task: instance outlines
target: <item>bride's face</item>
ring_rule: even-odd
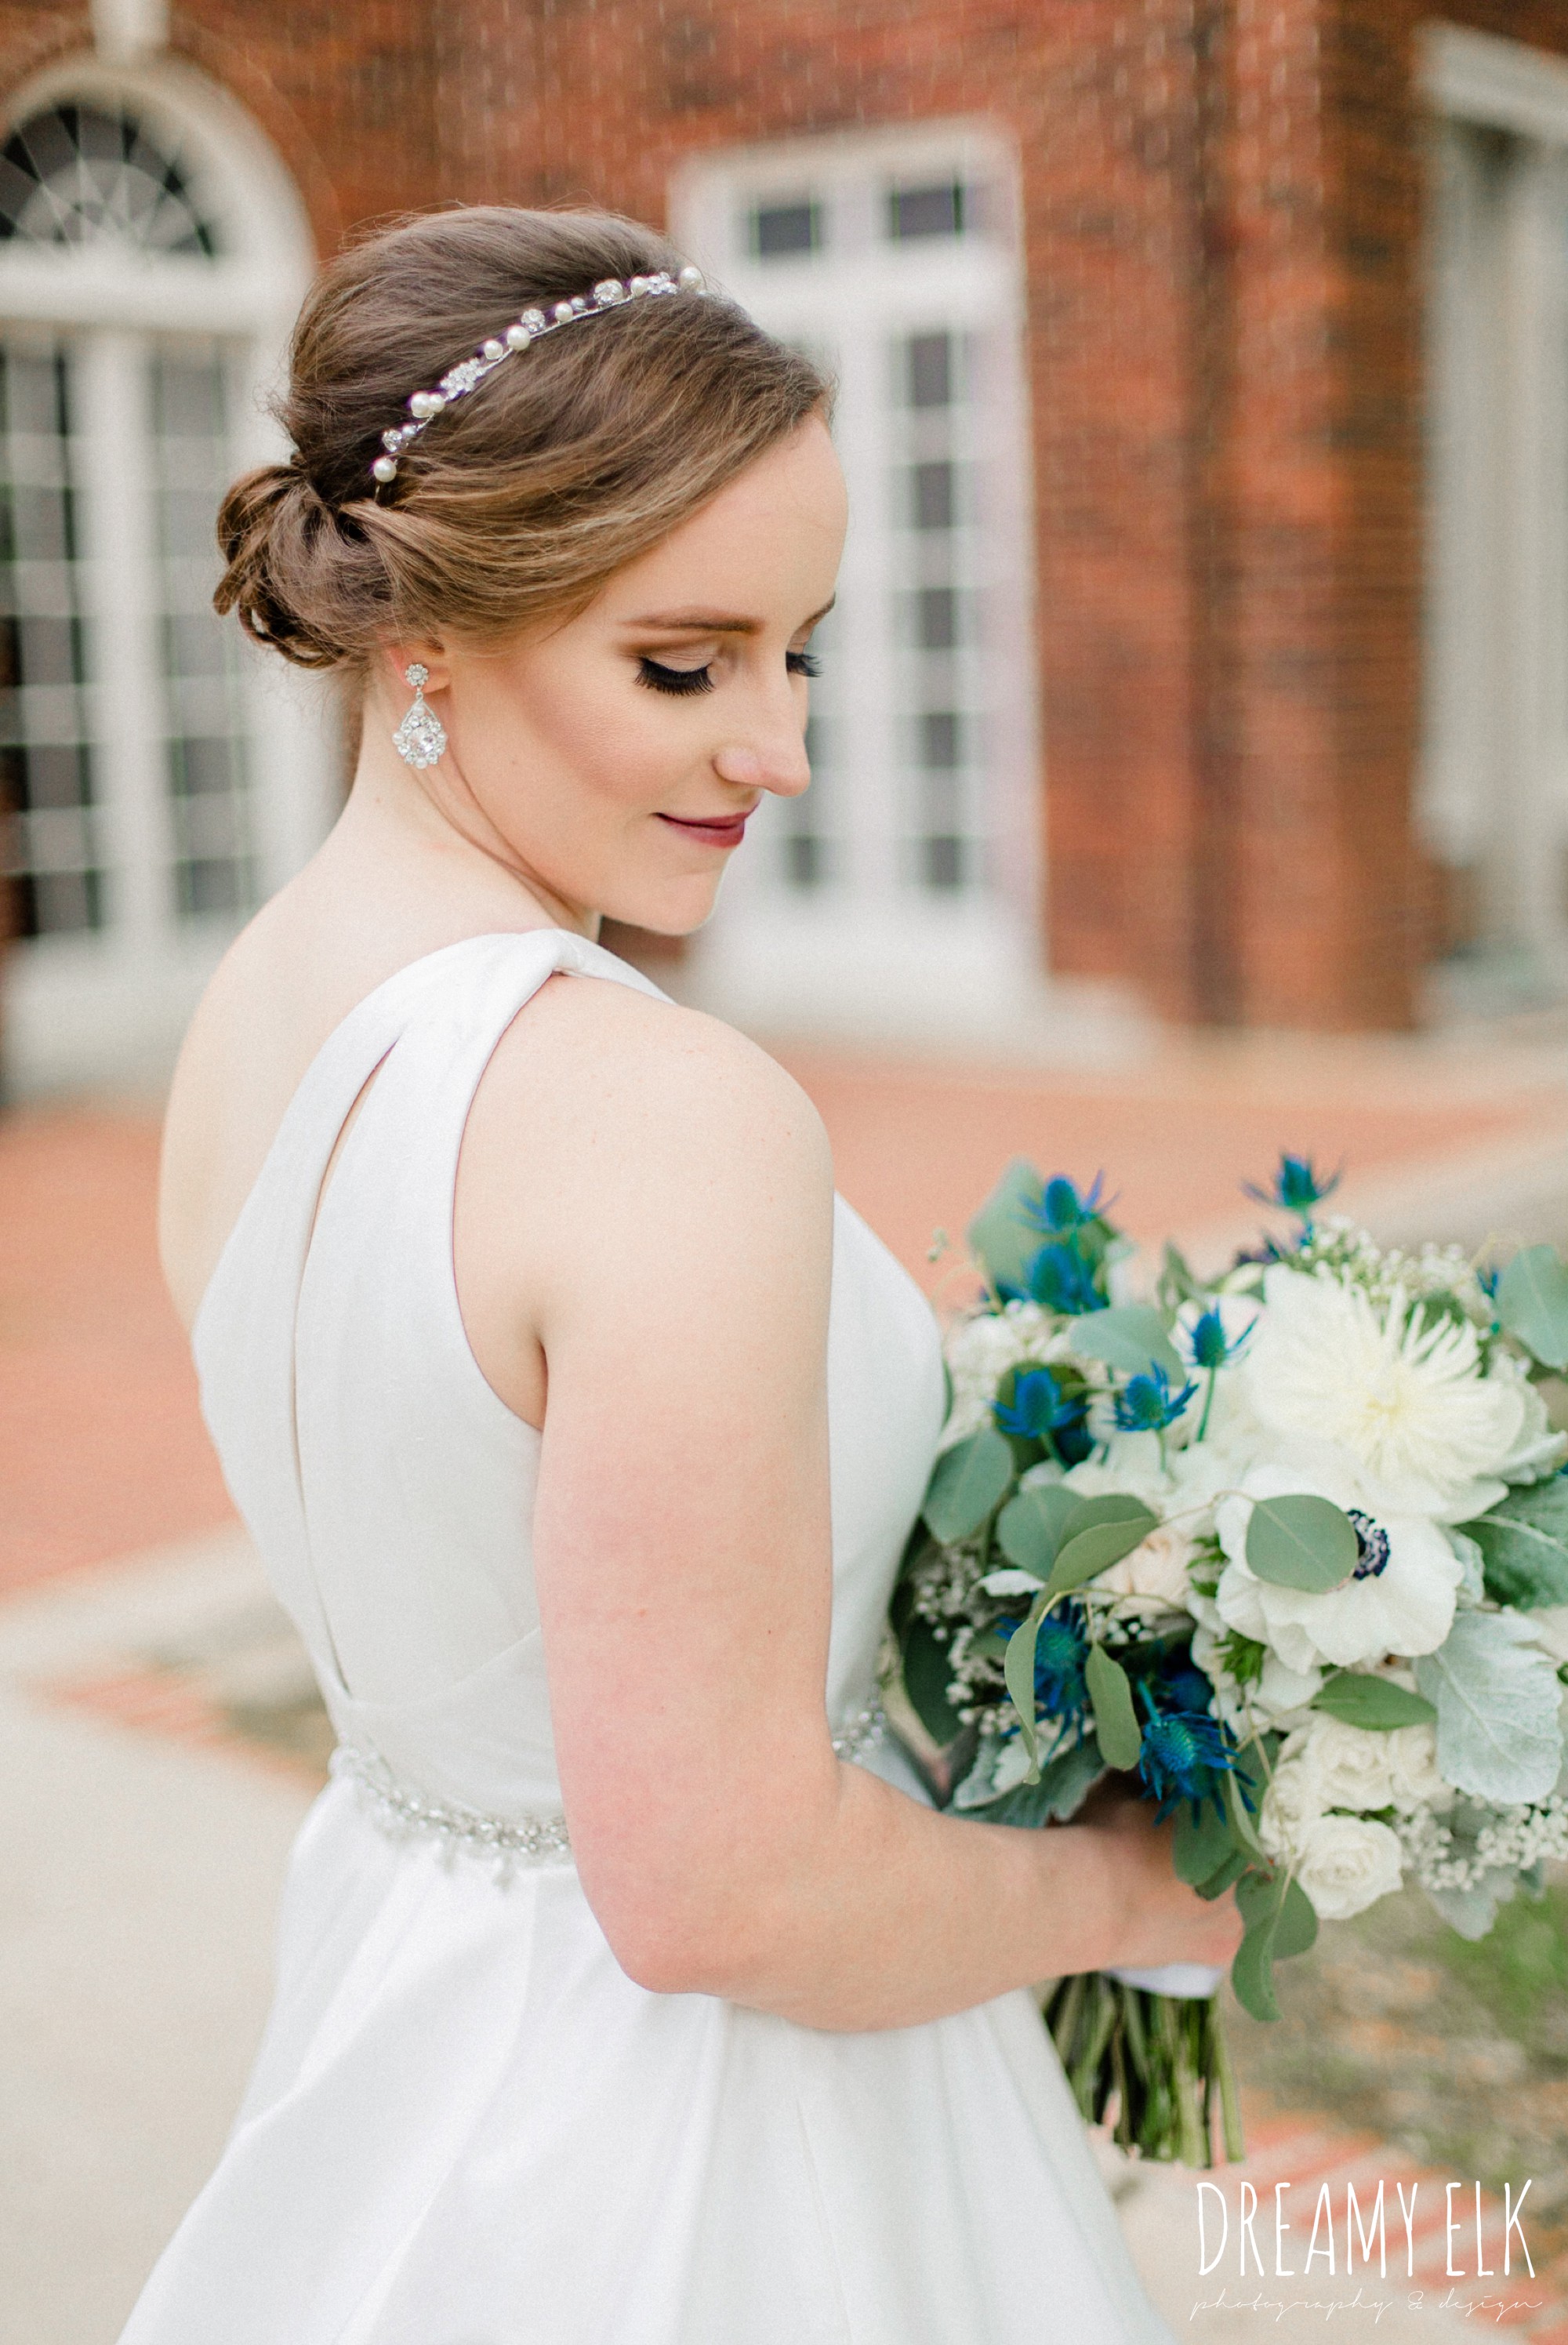
[[[420,781],[443,817],[527,881],[556,914],[585,925],[595,913],[666,933],[688,932],[708,917],[724,868],[764,796],[798,796],[811,779],[804,746],[812,629],[832,601],[846,519],[843,480],[826,426],[814,417],[748,468],[651,552],[615,574],[580,615],[494,650],[399,644],[390,654],[400,713],[410,696],[400,675],[406,661],[421,658],[432,672],[425,694],[448,730],[450,751]]]

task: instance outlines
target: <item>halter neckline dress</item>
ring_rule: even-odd
[[[631,968],[574,934],[538,930],[475,937],[426,957],[377,989],[329,1037],[296,1093],[205,1295],[194,1337],[204,1407],[235,1500],[309,1649],[341,1743],[332,1780],[301,1826],[285,1887],[276,1998],[248,2092],[217,2167],[154,2271],[121,2345],[1169,2345],[1138,2282],[1039,2015],[1023,1990],[932,2025],[832,2035],[704,1995],[652,1994],[622,1973],[581,1890],[561,1815],[528,1530],[541,1437],[494,1395],[469,1349],[453,1279],[451,1226],[458,1154],[473,1093],[501,1034],[551,974],[565,971],[663,995]],[[843,1201],[836,1202],[829,1340],[834,1606],[826,1708],[841,1751],[920,1796],[916,1779],[875,1723],[875,1669],[884,1606],[928,1473],[943,1409],[938,1340],[926,1299]],[[350,1108],[378,1069],[324,1197],[320,1183]]]

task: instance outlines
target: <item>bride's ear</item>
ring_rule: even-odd
[[[427,695],[445,690],[450,682],[450,668],[443,645],[432,640],[402,639],[381,645],[374,665],[377,676],[398,696],[406,697],[417,682]],[[427,670],[423,678],[411,679],[407,672],[415,665]]]

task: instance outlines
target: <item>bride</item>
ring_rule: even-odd
[[[291,1859],[270,2025],[222,2160],[148,2282],[123,2345],[1106,2345],[1165,2337],[1129,2265],[1027,1984],[1104,1964],[1224,1960],[1237,1924],[1179,1884],[1144,1804],[1042,1833],[936,1814],[875,1712],[878,1628],[944,1408],[937,1335],[920,1293],[834,1191],[824,1129],[798,1087],[749,1041],[669,1000],[594,941],[602,916],[677,935],[699,926],[761,800],[803,792],[811,631],[832,603],[845,508],[820,376],[624,219],[493,208],[417,218],[362,243],[327,268],[298,321],[284,414],[297,452],[238,482],[222,511],[223,607],[290,661],[348,677],[363,713],[353,792],[328,843],[234,945],[190,1030],[169,1105],[161,1242],[231,1490],[319,1672],[340,1748]]]

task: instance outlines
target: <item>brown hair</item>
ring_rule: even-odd
[[[367,238],[329,262],[309,294],[292,338],[288,385],[278,411],[295,445],[292,459],[248,472],[227,494],[217,525],[227,567],[214,603],[299,666],[363,668],[379,640],[400,635],[499,640],[538,619],[582,607],[615,570],[651,548],[759,455],[826,404],[827,384],[806,358],[772,340],[733,303],[690,294],[637,301],[517,354],[433,422],[400,456],[396,481],[378,492],[370,471],[385,430],[406,420],[410,393],[428,388],[527,308],[588,292],[598,279],[679,269],[679,256],[652,229],[610,214],[481,207],[414,217]]]

